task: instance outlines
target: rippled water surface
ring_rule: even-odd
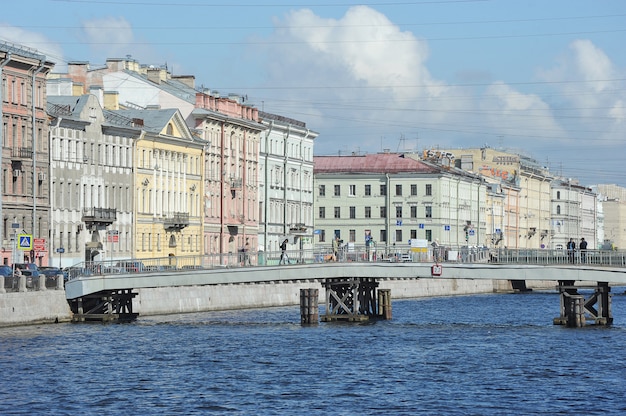
[[[359,324],[322,323],[311,327],[300,327],[299,307],[144,317],[132,324],[114,325],[90,324],[63,324],[0,329],[0,414],[87,414],[91,415],[206,414],[257,415],[287,414],[354,415],[431,415],[576,414],[585,415],[626,414],[626,297],[622,288],[613,290],[614,325],[609,328],[590,327],[574,330],[551,324],[558,311],[559,297],[554,293],[506,294],[393,301],[393,320]]]

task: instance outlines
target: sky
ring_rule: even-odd
[[[269,112],[300,120],[319,135],[315,142],[315,155],[419,151],[430,149],[489,147],[517,152],[534,158],[556,175],[577,180],[584,186],[609,183],[626,186],[626,0],[373,0],[360,3],[348,0],[100,0],[32,0],[27,3],[32,14],[24,13],[23,2],[3,2],[0,18],[0,40],[34,48],[56,64],[54,72],[64,72],[68,61],[86,61],[96,68],[108,59],[129,56],[146,65],[165,65],[175,75],[195,75],[196,86],[247,97],[247,103]]]

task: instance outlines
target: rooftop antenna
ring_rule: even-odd
[[[400,137],[398,144],[397,152],[401,151],[400,150],[400,145],[402,145],[402,152],[406,151],[405,150],[405,140],[404,134],[401,134]]]

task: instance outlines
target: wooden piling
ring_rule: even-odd
[[[392,320],[391,289],[378,289],[378,315],[382,318],[386,320]]]
[[[567,327],[581,327],[585,326],[586,322],[585,315],[585,301],[584,296],[580,295],[572,295],[567,298]]]
[[[300,289],[300,304],[301,320],[301,324],[304,325],[318,324],[319,320],[319,307],[318,305],[319,289],[314,289]]]

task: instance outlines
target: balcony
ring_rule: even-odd
[[[104,229],[111,224],[116,221],[116,213],[117,213],[115,208],[103,208],[92,207],[88,208],[84,208],[82,217],[82,221],[86,224],[87,229],[93,230],[96,229],[100,230]]]
[[[190,225],[189,218],[189,213],[175,212],[166,215],[163,220],[164,226],[165,231],[179,231],[185,228]]]
[[[25,159],[32,159],[33,157],[33,152],[31,148],[21,147],[13,147],[15,148],[11,148],[11,156],[12,158]]]

